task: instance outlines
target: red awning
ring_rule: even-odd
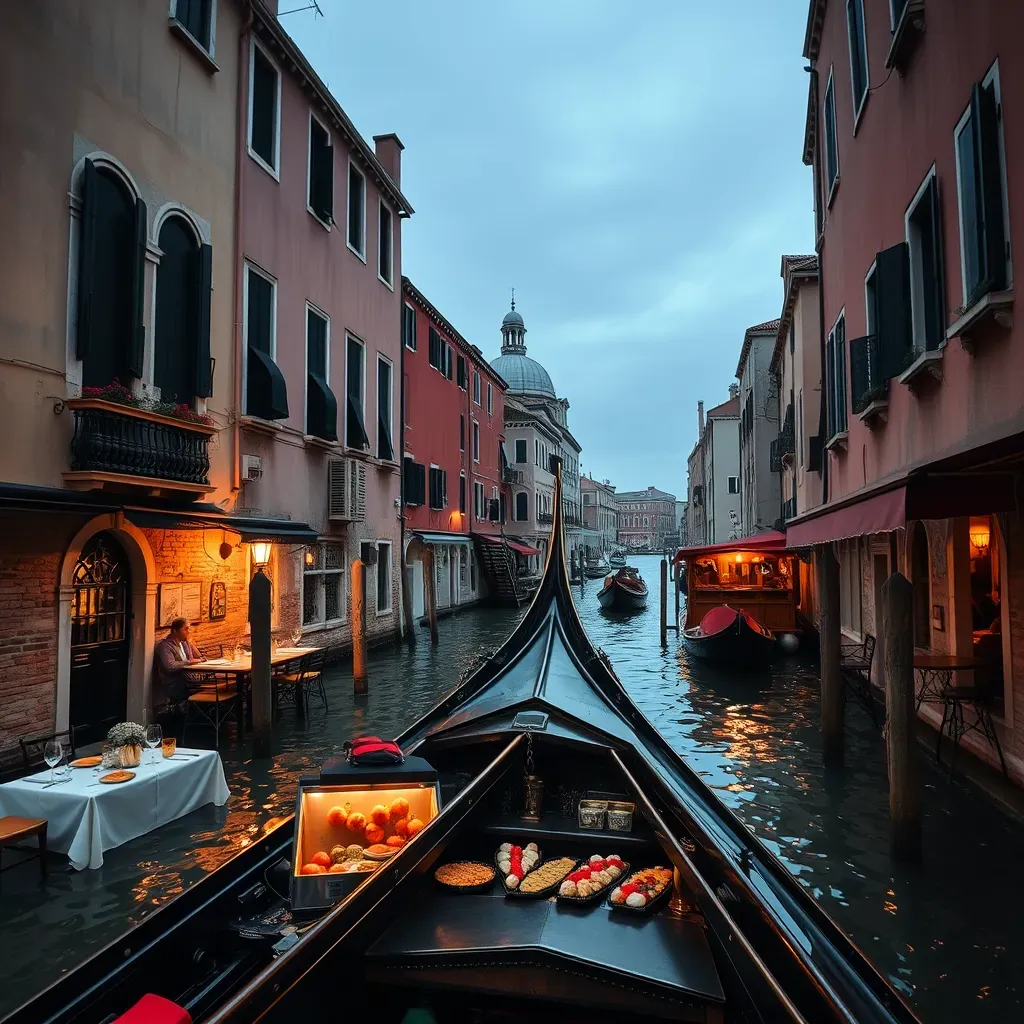
[[[498,535],[474,533],[474,537],[486,543],[498,546],[506,546],[510,549],[524,555],[537,555],[542,554],[540,550]]]
[[[716,554],[744,551],[748,551],[763,554],[778,555],[785,554],[787,547],[787,535],[777,531],[769,531],[748,537],[709,545],[692,546],[679,549],[674,559],[677,562],[693,558]]]
[[[540,550],[511,540],[506,539],[506,542],[509,548],[521,554],[529,556],[542,554]]]
[[[802,548],[837,540],[879,533],[887,533],[905,526],[906,487],[900,487],[866,497],[854,503],[815,515],[802,522],[791,522],[787,524],[788,545],[793,548]]]

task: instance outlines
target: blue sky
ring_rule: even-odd
[[[628,491],[652,485],[684,495],[687,455],[695,441],[697,399],[709,407],[727,398],[745,327],[780,315],[780,256],[813,249],[812,185],[801,152],[808,83],[801,56],[807,0],[737,0],[726,6],[686,0],[545,0],[354,3],[350,0],[319,0],[323,19],[304,11],[281,20],[368,141],[375,134],[396,131],[404,143],[402,188],[418,212],[403,227],[403,270],[467,338],[493,359],[500,350],[499,326],[514,284],[531,356],[546,365],[559,394],[570,399],[569,427],[583,446],[583,469]],[[281,11],[303,6],[306,0],[281,0]]]

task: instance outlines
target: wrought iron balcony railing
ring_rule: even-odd
[[[795,454],[795,447],[794,440],[795,436],[793,408],[791,403],[787,408],[782,428],[770,447],[770,467],[772,472],[780,472],[785,459]]]
[[[551,524],[553,521],[553,513],[538,513],[536,518],[538,523],[543,524]]]
[[[877,334],[849,340],[850,364],[851,404],[854,414],[862,414],[872,403],[886,399],[888,390],[888,380],[881,372],[881,353]]]

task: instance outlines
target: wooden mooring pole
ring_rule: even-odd
[[[416,641],[414,620],[411,597],[411,589],[408,578],[408,564],[403,556],[402,565],[401,587],[403,608],[403,618],[405,633],[405,641],[411,647],[415,647]]]
[[[825,544],[817,549],[817,570],[819,597],[820,671],[823,762],[827,765],[842,765],[844,756],[844,697],[840,663],[840,589],[839,566],[831,544]]]
[[[368,677],[366,663],[366,644],[364,607],[365,597],[365,565],[359,557],[352,561],[351,572],[351,599],[350,620],[352,624],[352,647],[354,695],[364,695],[368,693]]]
[[[435,647],[439,644],[437,622],[435,565],[433,548],[427,544],[424,548],[423,558],[424,574],[425,602],[430,632],[431,645]]]
[[[250,625],[251,651],[251,690],[254,748],[254,755],[259,758],[271,757],[272,712],[273,708],[271,670],[271,583],[260,567],[250,580],[248,618]]]
[[[675,598],[674,596],[675,626],[678,633],[679,630],[680,608],[681,571],[681,567],[678,562],[674,562],[674,570],[675,574],[674,583]]]
[[[660,564],[660,640],[662,646],[667,646],[668,582],[668,565],[667,560],[663,557]]]
[[[915,737],[916,722],[913,661],[913,585],[900,572],[894,572],[882,587],[881,631],[885,639],[883,661],[887,719],[885,732],[889,785],[889,800],[892,854],[898,861],[919,862],[922,854],[919,780]]]

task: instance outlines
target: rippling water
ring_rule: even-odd
[[[607,616],[596,606],[597,581],[573,592],[592,640],[606,651],[635,701],[672,744],[816,898],[928,1022],[1022,1020],[1017,978],[1024,966],[1024,893],[1017,881],[1024,858],[1024,827],[1007,819],[967,784],[952,783],[923,756],[925,867],[916,870],[894,867],[888,856],[888,805],[884,750],[879,735],[859,706],[847,707],[846,769],[827,773],[821,766],[818,690],[814,664],[798,656],[779,663],[770,673],[746,679],[731,678],[690,663],[671,632],[667,651],[659,645],[657,606],[658,559],[652,556],[633,559],[651,588],[652,605],[645,613],[624,620]],[[394,735],[436,703],[480,651],[494,649],[517,621],[515,613],[480,608],[440,622],[441,645],[433,651],[422,629],[415,650],[384,648],[370,653],[370,696],[353,698],[349,666],[341,666],[328,677],[329,713],[313,710],[306,724],[288,714],[277,730],[273,761],[252,761],[247,745],[221,744],[232,798],[226,809],[208,807],[106,855],[103,869],[76,873],[52,871],[45,889],[38,886],[34,865],[4,874],[0,944],[8,981],[0,991],[0,1013],[6,1012],[216,867],[293,811],[297,774],[317,768],[346,738],[365,730]]]

